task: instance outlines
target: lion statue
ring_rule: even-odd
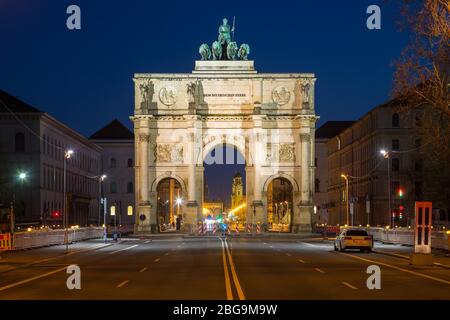
[[[199,51],[199,52],[201,56],[201,60],[209,60],[211,57],[211,51],[209,47],[206,43],[204,43],[200,46]]]
[[[230,41],[227,47],[227,56],[229,60],[236,60],[236,55],[238,50],[237,43],[233,41],[231,43]]]
[[[212,52],[213,60],[221,60],[222,54],[222,46],[219,41],[214,41],[212,45]]]
[[[239,59],[244,60],[248,60],[248,56],[250,53],[250,48],[248,44],[242,44],[239,49],[238,51],[238,55]]]

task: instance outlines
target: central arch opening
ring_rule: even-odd
[[[246,222],[247,203],[246,202],[246,177],[245,170],[246,164],[244,156],[235,145],[227,144],[218,144],[206,154],[204,161],[204,173],[203,204],[203,220],[209,225],[215,225],[219,228],[224,228],[229,225],[231,230],[236,230],[236,227],[242,229]]]

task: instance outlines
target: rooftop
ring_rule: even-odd
[[[316,130],[315,135],[316,139],[329,139],[334,137],[355,123],[355,121],[328,121]]]
[[[134,136],[133,132],[118,120],[116,118],[108,124],[91,135],[89,139],[94,140],[134,140]]]

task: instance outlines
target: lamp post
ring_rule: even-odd
[[[102,193],[103,181],[108,177],[104,174],[98,177],[99,179],[99,206],[98,223],[98,227],[100,227],[101,223],[101,219],[102,205],[101,207],[102,201]]]
[[[11,233],[14,233],[15,229],[15,211],[14,211],[16,203],[15,198],[16,198],[15,193],[15,189],[14,187],[13,198],[13,202],[11,208],[10,225],[10,229]],[[23,172],[20,172],[18,175],[18,179],[22,185],[27,178],[27,173]]]
[[[391,206],[391,191],[390,172],[390,152],[383,149],[384,150],[380,150],[380,154],[387,160],[388,182],[388,203],[389,217],[388,221],[390,221],[392,229],[393,227],[394,229],[394,220],[392,215]]]
[[[345,180],[346,184],[346,224],[348,227],[349,223],[349,182],[348,175],[342,174],[341,173],[341,177]]]
[[[64,152],[63,167],[63,207],[64,211],[63,215],[64,235],[64,242],[66,246],[66,254],[68,251],[68,234],[67,230],[68,224],[68,214],[66,196],[66,181],[67,161],[70,159],[74,152],[73,150],[69,149]]]

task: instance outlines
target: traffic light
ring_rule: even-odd
[[[399,188],[397,192],[399,198],[403,198],[405,194],[405,192],[403,188]]]
[[[401,220],[403,219],[404,211],[405,207],[403,205],[399,205],[399,219]]]
[[[59,211],[56,210],[52,212],[51,217],[57,219],[55,218],[59,218],[61,215]]]

